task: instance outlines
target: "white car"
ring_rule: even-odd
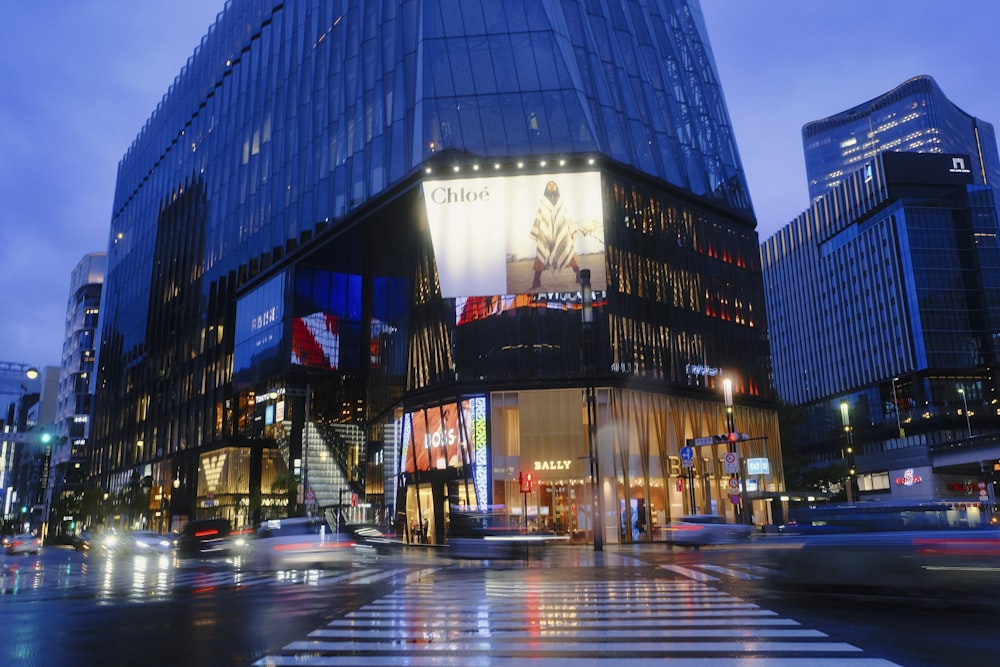
[[[311,569],[350,565],[363,556],[354,538],[348,534],[333,532],[323,519],[315,517],[296,517],[265,522],[252,540],[248,541],[246,554],[243,559],[243,564],[249,568],[274,569]]]
[[[171,553],[173,546],[173,541],[171,537],[162,535],[152,531],[144,531],[141,530],[128,532],[119,537],[123,543],[122,547],[130,553],[135,554],[164,554]]]
[[[21,534],[11,537],[5,546],[5,550],[8,555],[23,554],[36,554],[40,551],[41,545],[40,540],[37,536],[30,534]]]
[[[703,514],[681,516],[679,520],[668,523],[664,528],[666,542],[673,545],[697,547],[716,544],[729,544],[741,542],[748,540],[752,531],[752,527],[744,524],[727,523],[724,517],[716,515]]]

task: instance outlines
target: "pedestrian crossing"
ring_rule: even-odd
[[[333,667],[371,666],[398,667],[522,667],[528,659],[533,667],[589,667],[594,666],[651,667],[669,659],[672,667],[801,667],[890,667],[895,663],[865,656],[860,649],[729,594],[694,576],[730,575],[715,568],[664,568],[678,576],[648,577],[639,569],[626,568],[631,574],[619,580],[578,579],[581,570],[565,570],[561,580],[556,571],[482,572],[480,578],[443,570],[411,576],[410,583],[310,633],[306,639],[288,644],[280,651],[257,660],[252,667],[314,666]],[[760,576],[742,568],[733,570],[732,576]]]
[[[675,564],[661,564],[660,567],[680,575],[697,581],[708,582],[716,582],[727,579],[733,579],[746,581],[761,580],[779,574],[776,570],[761,566],[750,564],[732,564],[725,566],[703,563],[699,563],[689,566],[683,566]]]
[[[242,570],[227,563],[192,563],[179,566],[170,559],[137,559],[90,561],[57,567],[0,568],[0,596],[30,596],[35,599],[90,598],[110,602],[144,602],[180,594],[266,586],[280,587],[295,586],[365,586],[399,577],[403,582],[414,568],[358,567],[324,570],[252,571]]]

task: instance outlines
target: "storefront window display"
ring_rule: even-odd
[[[406,492],[406,524],[413,541],[437,542],[447,540],[449,512],[487,512],[505,517],[506,524],[527,532],[542,532],[580,543],[593,542],[595,525],[586,432],[585,395],[581,388],[492,393],[481,434],[488,439],[487,466],[476,466],[476,405],[464,400],[456,423],[466,422],[452,442],[448,419],[457,404],[433,410],[446,421],[413,419],[405,440],[423,451],[404,446],[401,468],[408,485]],[[597,391],[598,415],[597,448],[603,478],[598,486],[604,494],[603,541],[630,543],[664,539],[662,528],[674,518],[693,513],[733,514],[722,464],[726,445],[701,447],[690,467],[682,466],[680,450],[688,439],[723,430],[718,403],[635,391],[603,388]],[[770,413],[748,410],[740,415],[748,430],[765,434],[777,425],[765,417]],[[745,444],[744,456],[777,456],[767,450],[767,437]],[[776,489],[782,482],[774,476],[762,482]],[[525,474],[531,475],[530,489],[523,482]],[[488,478],[485,493],[478,482]]]

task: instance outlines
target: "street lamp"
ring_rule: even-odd
[[[971,438],[972,434],[970,418],[968,408],[966,393],[964,388],[959,388],[958,391],[962,398],[964,411],[967,427],[967,432],[969,437]]]
[[[733,380],[727,377],[722,380],[726,418],[726,425],[727,433],[731,434],[735,433],[735,426],[733,400]],[[741,519],[740,504],[733,503],[734,519],[738,523]],[[733,436],[729,435],[729,440],[728,451],[732,453],[736,453],[736,444]],[[737,473],[731,475],[731,479],[736,479],[736,489],[739,494],[740,490],[740,475]],[[747,499],[741,497],[740,499],[741,503]]]
[[[848,503],[854,503],[853,479],[855,472],[854,465],[853,438],[849,415],[849,406],[847,401],[843,400],[840,404],[840,408],[843,427],[845,431],[847,439],[847,446],[846,450],[848,466],[848,472],[846,488]]]
[[[591,281],[591,273],[589,269],[580,269],[580,277],[582,304],[581,315],[584,349],[584,362],[586,370],[587,437],[588,447],[588,456],[590,464],[591,486],[594,499],[594,511],[593,530],[595,551],[603,551],[603,501],[600,485],[599,461],[595,450],[596,444],[596,397],[594,369],[593,296]]]
[[[901,426],[899,405],[896,388],[896,384],[899,378],[894,376],[892,379],[892,389],[894,409],[897,426],[897,430],[901,439],[903,436],[903,430]]]

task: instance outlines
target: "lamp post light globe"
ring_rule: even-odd
[[[961,395],[963,403],[963,410],[965,417],[967,429],[967,433],[970,438],[972,437],[971,422],[968,408],[966,392],[964,388],[958,388],[958,393]]]
[[[842,400],[840,404],[840,409],[843,427],[846,434],[847,444],[845,452],[848,466],[848,472],[846,480],[846,493],[848,503],[854,503],[854,484],[855,468],[853,446],[853,436],[849,413],[849,405],[847,400]]]

